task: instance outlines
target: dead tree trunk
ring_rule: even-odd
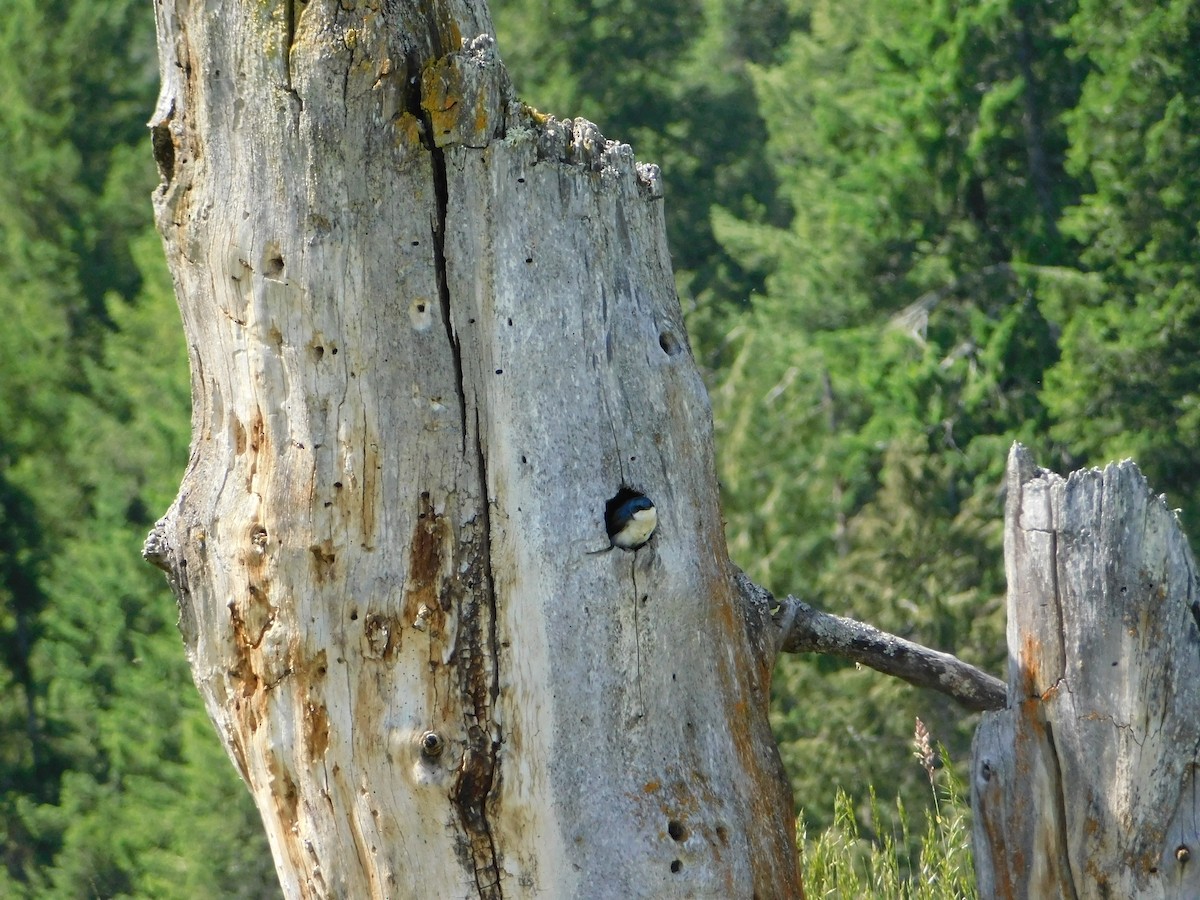
[[[493,49],[484,0],[406,0],[402,2],[158,0],[163,88],[152,131],[163,181],[154,199],[190,347],[194,401],[192,454],[177,500],[149,540],[146,554],[168,572],[181,606],[181,626],[195,679],[227,750],[256,798],[288,897],[788,897],[800,894],[791,799],[767,722],[767,689],[776,646],[768,610],[742,593],[726,554],[714,471],[708,401],[686,341],[665,243],[658,173],[581,121],[556,122],[519,107]],[[657,505],[659,529],[642,550],[606,552],[605,504],[623,488],[644,493]]]
[[[976,866],[980,896],[1007,898],[1196,898],[1200,893],[1200,823],[1195,780],[1200,751],[1200,608],[1195,563],[1176,518],[1130,462],[1061,477],[1037,468],[1026,451],[1017,446],[1009,457],[1005,561],[1008,580],[1009,707],[985,716],[975,738],[972,785]]]

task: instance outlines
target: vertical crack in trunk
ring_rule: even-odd
[[[1061,886],[1070,890],[1068,900],[1078,900],[1079,892],[1077,886],[1080,882],[1073,868],[1069,847],[1066,842],[1066,837],[1069,833],[1066,818],[1067,803],[1066,788],[1063,782],[1062,766],[1055,742],[1052,724],[1048,715],[1042,705],[1044,701],[1039,701],[1036,714],[1041,719],[1046,741],[1046,750],[1056,793],[1056,799],[1053,805],[1055,818],[1055,834],[1062,839],[1061,851],[1063,868]]]
[[[452,795],[469,836],[477,888],[483,900],[498,900],[502,897],[496,848],[487,814],[487,803],[496,779],[499,732],[491,714],[499,692],[497,615],[491,567],[490,519],[485,456],[479,431],[479,412],[475,410],[475,448],[478,462],[479,492],[482,504],[477,564],[472,566],[467,576],[466,592],[467,602],[455,645],[462,694],[467,704],[467,747]]]
[[[297,0],[284,0],[283,10],[285,29],[285,41],[283,51],[283,58],[286,90],[293,90],[290,66],[290,55],[295,40],[297,12],[296,7]]]
[[[467,835],[469,855],[480,899],[502,900],[496,847],[487,814],[487,805],[496,777],[499,732],[491,713],[499,691],[499,662],[496,606],[491,566],[490,515],[486,458],[481,436],[478,407],[474,413],[474,465],[478,474],[479,530],[474,559],[459,583],[460,623],[453,650],[464,708],[467,744],[451,795]],[[459,404],[462,454],[467,457],[469,423],[461,346],[453,324],[445,247],[448,200],[448,183],[444,151],[432,140],[432,123],[422,110],[419,88],[409,98],[410,108],[425,124],[424,141],[431,156],[435,203],[433,243],[438,295],[455,370],[454,379]]]
[[[444,151],[433,144],[431,136],[432,125],[425,116],[425,139],[431,155],[435,200],[435,220],[433,224],[433,243],[438,295],[448,342],[451,349],[455,368],[454,379],[460,411],[461,449],[465,457],[467,447],[468,419],[460,343],[452,322],[447,268],[445,254],[445,234],[447,214],[448,190]]]

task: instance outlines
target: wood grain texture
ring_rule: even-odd
[[[1024,449],[1016,446],[1009,459],[1006,525],[1006,567],[1008,579],[1009,708],[985,716],[975,738],[972,786],[975,821],[974,843],[980,895],[987,897],[1200,897],[1195,855],[1200,846],[1200,829],[1194,783],[1200,745],[1200,638],[1196,565],[1174,513],[1152,492],[1134,464],[1125,462],[1063,478],[1038,468]]]
[[[784,897],[800,895],[791,799],[767,722],[766,703],[774,651],[763,612],[744,600],[726,555],[714,472],[709,404],[687,344],[666,250],[659,174],[583,120],[558,121],[525,111],[513,98],[482,3],[250,3],[161,1],[158,5],[163,88],[152,129],[163,182],[154,199],[191,351],[194,402],[192,455],[176,501],[148,541],[147,554],[166,569],[180,601],[182,635],[209,714],[262,812],[282,884],[288,897]],[[659,511],[659,530],[643,550],[588,555],[605,544],[604,503],[624,485],[649,494]]]

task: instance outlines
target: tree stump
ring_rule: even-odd
[[[766,715],[775,633],[766,605],[749,602],[726,555],[706,393],[686,340],[667,252],[659,172],[582,120],[554,121],[517,104],[493,43],[483,0],[221,2],[162,0],[156,4],[163,87],[152,128],[162,181],[154,200],[190,348],[194,405],[192,455],[177,499],[149,539],[146,555],[166,570],[180,602],[181,627],[195,679],[226,749],[256,799],[288,897],[786,897],[800,894],[792,802]],[[606,509],[622,491],[642,492],[657,505],[658,532],[636,552],[608,548]]]
[[[980,895],[987,898],[1199,897],[1200,893],[1200,819],[1194,785],[1200,744],[1200,608],[1194,559],[1174,513],[1152,492],[1135,465],[1128,461],[1064,478],[1037,467],[1026,450],[1016,446],[1008,465],[1005,555],[1008,584],[1009,708],[985,715],[974,740],[972,782],[976,868]]]

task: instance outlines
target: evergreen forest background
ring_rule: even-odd
[[[958,655],[1003,676],[1002,474],[1009,443],[1020,439],[1060,472],[1131,455],[1200,536],[1200,3],[1183,0],[493,0],[500,49],[523,99],[548,114],[585,116],[665,170],[670,241],[694,350],[712,391],[730,551],[757,582]],[[158,87],[151,4],[147,0],[6,0],[0,41],[0,897],[278,897],[279,891],[253,806],[216,740],[189,677],[167,585],[138,555],[145,534],[171,501],[188,454],[190,398],[186,351],[148,199],[157,181],[146,126]],[[940,697],[827,658],[792,658],[778,665],[773,720],[810,836],[847,819],[868,840],[893,834],[896,808],[923,809],[933,801],[927,771],[911,757],[914,717],[919,716],[961,770],[975,721]]]

